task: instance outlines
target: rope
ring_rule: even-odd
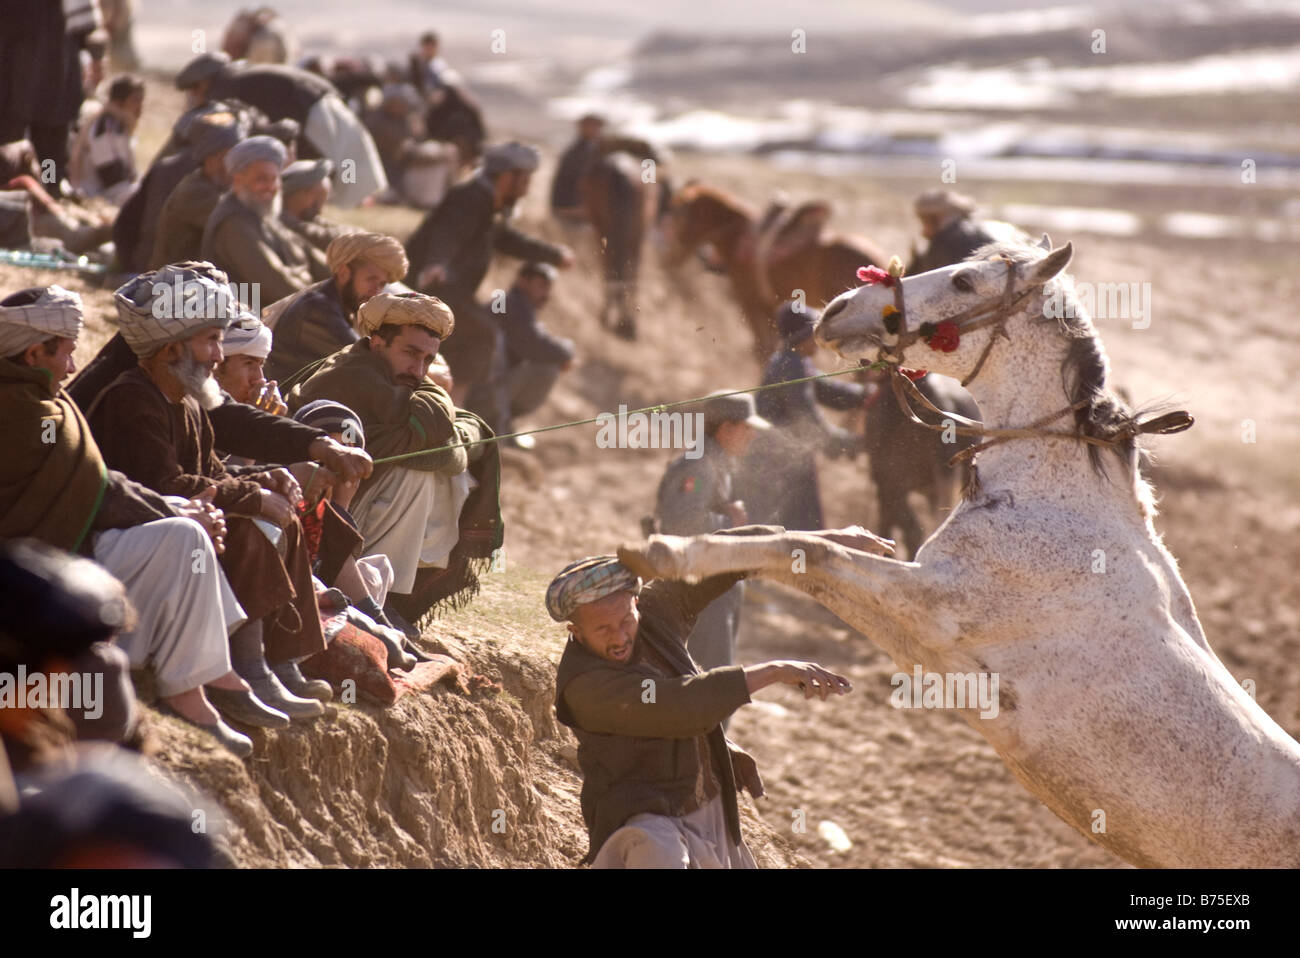
[[[869,366],[854,366],[841,370],[760,386],[644,407],[629,411],[625,415],[641,413],[656,413],[679,406],[696,404],[706,400],[726,397],[748,393],[757,393],[770,389],[781,388],[861,371],[864,368],[879,368],[885,364],[874,363]],[[467,448],[474,445],[499,442],[508,439],[596,423],[600,421],[601,416],[597,416],[513,433],[465,442],[454,442],[437,447],[373,460],[375,465],[395,462],[456,448]]]

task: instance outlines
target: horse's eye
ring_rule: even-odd
[[[960,272],[953,275],[952,280],[952,286],[960,292],[967,293],[974,292],[974,285],[971,277],[968,272]]]

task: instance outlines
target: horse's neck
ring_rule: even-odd
[[[993,429],[1018,429],[1045,420],[1040,428],[1054,432],[1074,432],[1075,420],[1061,375],[1061,359],[1069,343],[1053,324],[1033,321],[1029,317],[1042,314],[1032,299],[1029,308],[1007,324],[1011,339],[998,338],[983,369],[967,387],[979,405],[983,426]],[[1134,500],[1135,493],[1131,469],[1107,449],[1102,450],[1110,480],[1100,479],[1092,468],[1086,442],[1040,438],[1018,438],[991,446],[977,455],[980,487],[988,494],[1005,489],[1020,498],[1042,497],[1055,500],[1094,501],[1100,496]]]

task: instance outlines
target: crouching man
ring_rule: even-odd
[[[756,799],[764,792],[753,758],[726,740],[721,722],[750,700],[750,694],[775,682],[799,686],[807,697],[848,693],[850,682],[813,663],[789,661],[721,667],[701,672],[686,650],[686,641],[700,612],[748,573],[717,575],[693,585],[659,579],[647,585],[613,556],[584,558],[567,566],[552,582],[545,596],[549,613],[557,621],[567,621],[570,637],[558,667],[556,709],[558,720],[572,728],[579,741],[578,760],[583,777],[581,804],[591,843],[585,862],[596,868],[756,868],[756,864],[740,833],[737,790],[744,786]],[[773,534],[775,527],[747,526],[717,534]]]

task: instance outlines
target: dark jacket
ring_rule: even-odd
[[[573,342],[549,332],[539,319],[531,301],[522,290],[512,287],[506,298],[506,308],[501,324],[505,339],[508,366],[513,367],[526,360],[557,365],[563,365],[573,358],[576,352]]]
[[[195,168],[184,177],[167,198],[157,219],[155,238],[147,268],[156,270],[165,265],[200,259],[203,236],[206,224],[223,193],[223,188],[209,179],[201,168]]]
[[[215,83],[209,94],[211,98],[229,99],[233,98],[258,108],[271,120],[292,119],[303,126],[311,109],[324,95],[331,94],[338,95],[336,88],[325,78],[297,67],[279,64],[253,64],[231,69]]]
[[[360,338],[346,314],[336,280],[331,277],[290,296],[283,304],[275,303],[265,312],[279,311],[273,322],[273,346],[265,364],[265,374],[268,379],[283,382],[305,365],[330,355],[353,344]]]
[[[767,389],[757,394],[756,403],[758,414],[782,430],[804,441],[812,448],[849,442],[852,435],[828,422],[818,408],[819,404],[837,410],[850,410],[861,406],[864,400],[864,388],[857,384],[831,379],[820,379],[813,382],[798,383],[784,388]],[[763,372],[762,385],[766,386],[817,375],[819,371],[808,357],[803,356],[793,349],[784,347],[773,354]]]
[[[411,268],[408,276],[414,281],[425,267],[434,263],[443,265],[448,276],[444,282],[424,290],[454,305],[472,300],[490,265],[494,250],[520,259],[540,261],[558,265],[561,259],[561,247],[526,235],[509,224],[509,210],[494,212],[492,185],[480,174],[452,188],[435,209],[429,212],[405,245]]]
[[[951,265],[963,260],[981,246],[994,241],[995,237],[978,222],[969,218],[959,218],[942,228],[930,241],[926,249],[914,257],[906,269],[907,276]]]
[[[580,188],[581,178],[588,168],[600,155],[600,145],[598,141],[593,141],[578,137],[561,155],[552,184],[550,199],[551,211],[571,209],[583,206]]]
[[[633,815],[647,813],[676,817],[688,814],[700,771],[700,737],[705,738],[721,793],[729,834],[735,843],[741,842],[735,771],[721,722],[750,699],[742,666],[731,666],[700,672],[684,647],[700,611],[748,574],[741,572],[710,577],[695,585],[659,580],[645,587],[639,599],[641,618],[636,639],[673,665],[676,676],[666,677],[635,653],[631,662],[623,666],[601,658],[570,638],[557,669],[555,709],[558,720],[573,729],[579,743],[578,760],[583,777],[581,804],[591,843],[584,862],[590,862],[608,838]],[[748,526],[718,533],[739,535],[772,534],[774,527]],[[654,680],[654,704],[644,701],[646,679]]]
[[[262,215],[242,203],[233,192],[226,192],[216,205],[205,227],[201,245],[201,257],[226,272],[232,284],[259,284],[263,301],[277,301],[311,285],[314,280],[307,244],[276,218]]]

